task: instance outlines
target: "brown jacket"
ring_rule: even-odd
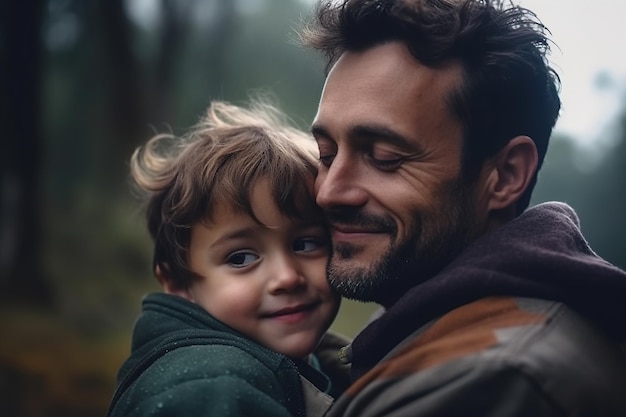
[[[626,416],[626,363],[623,353],[589,322],[561,303],[525,298],[491,297],[474,302],[458,308],[420,329],[404,341],[379,364],[359,378],[333,406],[327,417],[358,417],[392,416],[396,417],[443,416]]]

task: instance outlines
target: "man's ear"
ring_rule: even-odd
[[[165,263],[163,270],[159,264],[155,268],[155,275],[162,286],[165,293],[179,296],[195,303],[195,301],[193,296],[188,288],[184,288],[182,289],[175,285],[168,275],[168,269],[169,269]]]
[[[487,208],[489,212],[510,208],[514,206],[527,188],[536,172],[538,164],[538,155],[536,145],[529,136],[517,136],[508,142],[506,146],[502,149],[485,165],[489,170],[487,180],[489,199]]]

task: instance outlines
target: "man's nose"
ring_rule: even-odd
[[[363,206],[367,200],[367,194],[364,182],[366,179],[359,162],[347,155],[338,154],[330,165],[330,166],[322,168],[318,173],[315,183],[316,193],[316,201],[319,206],[325,209],[340,207],[344,206],[348,207]]]

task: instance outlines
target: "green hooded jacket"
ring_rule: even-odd
[[[328,395],[330,383],[326,376],[304,363],[298,364],[286,356],[265,348],[214,318],[202,308],[180,297],[161,293],[155,293],[144,297],[142,313],[134,326],[131,354],[119,370],[116,389],[108,411],[108,417],[163,416],[265,416],[290,417],[324,413],[333,399]]]

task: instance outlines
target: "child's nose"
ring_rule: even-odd
[[[275,260],[275,266],[274,270],[270,272],[272,275],[270,279],[270,292],[275,293],[293,291],[293,290],[306,285],[306,278],[302,273],[298,262],[291,257],[287,256],[283,256]]]

